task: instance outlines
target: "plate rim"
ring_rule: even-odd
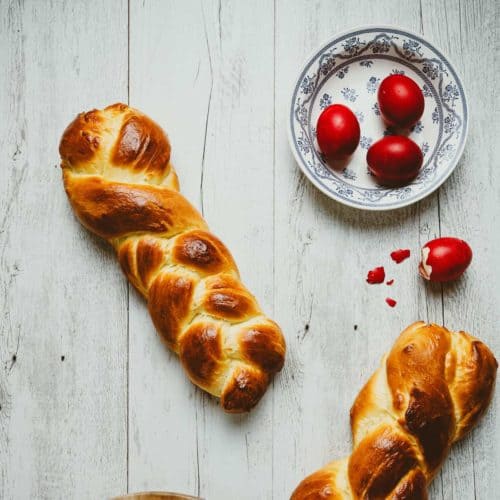
[[[337,197],[325,188],[302,163],[302,159],[296,150],[292,135],[292,123],[293,107],[295,90],[300,83],[298,79],[294,80],[290,94],[291,96],[287,110],[287,132],[288,142],[294,158],[300,169],[309,181],[319,190],[329,198],[344,205],[361,210],[372,211],[384,211],[397,210],[414,204],[429,196],[442,186],[455,170],[463,155],[469,132],[469,121],[470,111],[467,93],[460,75],[457,71],[454,62],[449,57],[445,56],[441,48],[421,35],[409,29],[395,25],[387,24],[367,24],[354,27],[338,32],[324,40],[309,53],[300,67],[298,74],[301,75],[306,67],[319,52],[335,40],[362,30],[395,30],[405,33],[427,44],[447,63],[459,82],[463,93],[463,102],[465,114],[463,140],[458,150],[451,168],[428,192],[424,191],[413,198],[404,200],[392,206],[361,205],[346,199]]]

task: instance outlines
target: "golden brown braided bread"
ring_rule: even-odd
[[[79,114],[64,132],[60,144],[64,184],[73,209],[84,226],[106,240],[115,248],[121,265],[128,279],[147,300],[152,320],[165,343],[178,354],[191,381],[208,392],[221,398],[221,404],[227,412],[244,412],[250,410],[262,397],[273,374],[283,368],[285,344],[280,328],[262,312],[255,299],[241,283],[235,262],[226,247],[209,231],[201,215],[180,193],[176,173],[170,162],[170,144],[166,135],[157,124],[140,112],[123,104],[116,104],[103,109]]]
[[[465,332],[452,332],[438,325],[416,322],[403,331],[390,352],[382,361],[381,365],[358,395],[351,410],[351,425],[353,437],[353,451],[350,457],[332,462],[303,480],[292,494],[292,500],[308,500],[325,499],[334,500],[357,499],[419,500],[427,498],[427,486],[435,475],[453,443],[463,437],[476,423],[487,407],[492,396],[497,367],[496,359],[486,345]]]

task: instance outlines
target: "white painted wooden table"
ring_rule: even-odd
[[[500,355],[500,217],[498,28],[499,4],[493,0],[360,2],[267,0],[257,1],[32,1],[0,0],[0,498],[5,499],[99,499],[128,491],[166,489],[201,494],[209,500],[285,499],[303,475],[351,450],[348,411],[357,392],[403,327],[420,318],[477,334]],[[73,216],[61,185],[57,146],[62,130],[78,111],[125,101],[151,115],[169,132],[183,191],[204,213],[212,228],[234,253],[246,283],[285,330],[289,348],[286,366],[257,409],[247,416],[225,416],[213,400],[188,383],[175,356],[165,350],[155,334],[142,299],[125,283],[111,249],[82,229]],[[396,24],[424,34],[454,60],[467,90],[472,117],[466,152],[455,173],[438,192],[411,208],[388,213],[365,213],[343,207],[320,194],[301,176],[288,148],[285,125],[291,86],[305,57],[318,44],[340,30],[366,23]],[[430,489],[432,499],[498,499],[500,478],[500,399],[497,395],[487,416],[469,437],[456,446]],[[397,282],[390,291],[399,304],[394,310],[383,304],[388,288],[366,286],[364,272],[387,259],[390,250],[400,247],[416,248],[439,234],[464,237],[476,251],[472,267],[461,281],[443,288],[428,286],[416,275],[416,251],[410,264],[389,267]]]

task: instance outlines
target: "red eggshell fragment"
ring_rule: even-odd
[[[385,278],[385,272],[384,267],[378,267],[369,271],[367,275],[366,281],[370,284],[379,284],[384,282]]]
[[[429,241],[422,249],[422,259],[419,266],[419,271],[422,277],[428,280],[438,282],[446,282],[456,279],[462,275],[469,265],[472,259],[472,251],[469,245],[463,240],[452,237],[443,237]]]
[[[393,261],[394,261],[398,264],[410,257],[410,250],[408,249],[399,249],[394,251],[393,250],[390,255]]]
[[[388,305],[392,308],[396,306],[397,302],[394,299],[390,298],[386,298],[385,300]]]
[[[386,282],[386,285],[390,286],[394,283],[394,279],[392,279]]]

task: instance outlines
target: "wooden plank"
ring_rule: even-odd
[[[267,0],[248,2],[224,0],[218,4],[203,3],[206,30],[212,70],[211,101],[209,108],[203,177],[203,203],[204,213],[214,232],[219,235],[231,250],[237,262],[244,282],[255,295],[267,313],[273,316],[273,258],[274,252],[273,203],[274,51],[274,14],[273,3]],[[225,415],[210,401],[204,398],[198,413],[201,423],[199,434],[201,492],[207,499],[232,498],[247,500],[272,498],[273,409],[274,391],[272,386],[259,404],[249,415],[232,417]]]
[[[496,354],[500,354],[500,339],[498,332],[500,301],[498,286],[500,279],[500,235],[498,230],[500,219],[500,179],[495,152],[500,130],[498,98],[495,93],[500,83],[497,58],[499,28],[498,24],[499,2],[485,2],[478,0],[467,2],[455,0],[443,2],[424,1],[422,5],[424,32],[450,56],[463,80],[468,98],[470,114],[470,132],[464,156],[455,172],[441,190],[441,234],[461,237],[470,243],[474,253],[473,265],[462,279],[444,287],[444,320],[449,327],[467,330],[487,342]],[[447,499],[489,499],[498,497],[500,450],[499,422],[500,400],[496,397],[486,417],[468,437],[454,449],[441,474],[443,496]]]
[[[416,274],[417,252],[400,267],[390,264],[389,252],[396,248],[418,249],[421,242],[438,233],[437,196],[432,196],[421,203],[405,209],[382,213],[368,213],[344,207],[324,196],[306,180],[293,160],[287,140],[286,130],[291,91],[303,61],[315,47],[338,32],[358,25],[389,22],[386,14],[390,11],[390,21],[418,32],[420,27],[419,4],[410,1],[358,2],[355,8],[348,8],[340,2],[292,3],[278,0],[276,16],[276,105],[275,256],[275,313],[286,331],[289,344],[288,364],[275,385],[274,436],[274,490],[276,498],[285,498],[305,475],[333,459],[350,453],[349,409],[356,395],[402,328],[418,319],[441,321],[441,294],[430,292]],[[364,282],[367,270],[381,264],[397,279],[390,292],[399,302],[395,309],[388,308],[384,302],[388,287],[370,287]]]
[[[269,1],[253,5],[244,3],[154,2],[131,2],[131,104],[154,116],[169,133],[173,146],[173,161],[179,173],[182,192],[203,211],[212,229],[232,250],[246,283],[272,314],[273,284],[273,11]],[[200,494],[207,498],[271,499],[272,390],[248,418],[225,415],[215,401],[188,383],[176,357],[168,354],[155,336],[144,303],[132,292],[130,307],[130,490],[160,488]]]
[[[202,14],[199,2],[132,1],[130,5],[130,104],[140,109],[155,119],[168,133],[173,147],[172,160],[179,174],[182,192],[199,207],[200,203],[200,185],[207,110],[210,88],[210,72]],[[165,490],[196,494],[199,489],[199,470],[197,442],[197,409],[199,396],[195,387],[189,382],[176,356],[163,346],[152,325],[144,300],[131,288],[130,295],[130,360],[129,491]]]
[[[126,98],[127,56],[127,19],[126,2],[96,1],[90,7],[86,2],[30,2],[5,1],[0,3],[0,213],[0,496],[6,499],[46,498],[102,498],[126,489],[126,288],[112,252],[83,229],[72,214],[62,186],[57,147],[62,130],[79,110]]]

